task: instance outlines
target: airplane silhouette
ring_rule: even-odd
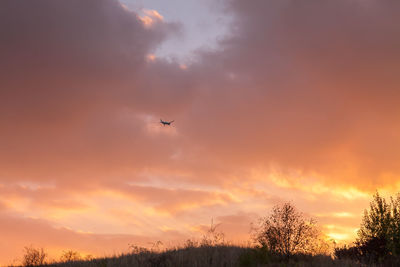
[[[162,126],[169,125],[170,126],[172,122],[173,124],[174,120],[173,120],[169,122],[167,121],[162,121],[164,120],[160,119],[160,123],[164,125]]]

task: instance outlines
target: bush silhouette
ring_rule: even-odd
[[[399,197],[395,200],[391,197],[391,202],[387,203],[385,199],[376,192],[370,205],[369,211],[365,210],[363,219],[358,234],[357,245],[360,247],[363,257],[373,261],[380,261],[397,252],[399,247],[399,241],[397,233],[399,232],[398,223]]]
[[[358,237],[353,246],[339,248],[335,249],[335,256],[340,259],[346,258],[360,262],[370,263],[385,262],[399,256],[400,252],[400,197],[398,194],[396,198],[391,197],[389,202],[388,202],[376,192],[373,196],[373,200],[371,201],[369,210],[365,210],[363,218],[358,233]]]
[[[255,241],[264,248],[271,252],[281,255],[287,258],[297,253],[310,254],[314,253],[315,244],[319,242],[319,232],[313,219],[306,219],[304,215],[295,208],[291,203],[288,202],[281,205],[274,206],[270,215],[261,219],[259,225],[255,227],[254,232]]]
[[[71,250],[66,250],[68,251],[63,251],[63,253],[60,259],[63,262],[68,262],[81,260],[82,258],[79,252]]]
[[[23,263],[22,261],[23,266],[38,266],[43,265],[47,262],[45,260],[47,256],[47,253],[45,253],[43,248],[37,249],[32,246],[28,247],[24,247],[25,253],[23,256]]]

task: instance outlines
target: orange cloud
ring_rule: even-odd
[[[161,22],[164,20],[163,16],[160,14],[159,14],[157,10],[154,10],[144,9],[143,12],[144,15],[139,17],[143,24],[147,27],[151,27],[154,23]]]

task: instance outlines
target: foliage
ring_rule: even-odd
[[[22,261],[23,266],[39,266],[45,264],[45,260],[47,256],[47,253],[45,253],[43,248],[37,249],[32,246],[28,247],[24,247],[25,252],[23,256],[23,263]]]
[[[166,267],[183,266],[181,267],[192,266],[216,267],[223,266],[238,266],[239,258],[243,252],[249,250],[249,248],[245,248],[232,246],[202,246],[187,248],[174,248],[157,252],[149,250],[144,250],[137,246],[137,250],[133,249],[136,252],[113,257],[93,259],[89,261],[80,261],[54,264],[54,266],[80,266],[84,267],[88,266],[92,267],[103,266],[118,266],[141,267]]]
[[[71,250],[66,250],[68,251],[63,251],[63,253],[61,257],[60,258],[61,261],[64,262],[77,261],[82,259],[82,258],[79,252]]]
[[[391,226],[389,230],[390,241],[389,244],[389,248],[392,254],[393,255],[399,257],[400,255],[400,193],[398,193],[395,198],[391,197],[391,209],[392,215]]]
[[[199,242],[193,239],[187,239],[184,244],[184,248],[192,248],[197,247],[199,246]]]
[[[373,196],[373,200],[370,204],[370,211],[365,210],[363,219],[360,228],[358,232],[358,238],[357,243],[364,244],[370,240],[375,238],[380,239],[384,239],[389,238],[392,224],[392,220],[391,205],[387,203],[385,199],[380,196],[378,192]]]
[[[357,264],[348,264],[340,260],[334,260],[330,257],[326,255],[312,255],[296,254],[287,261],[282,264],[282,259],[278,256],[270,253],[264,248],[254,248],[222,245],[214,246],[200,246],[197,247],[168,249],[161,252],[152,252],[149,250],[138,254],[132,253],[113,257],[105,258],[93,259],[89,261],[81,261],[54,263],[50,266],[71,267],[91,267],[106,266],[110,267],[114,266],[123,267],[176,267],[174,266],[187,267],[197,266],[206,267],[218,267],[222,266],[239,267],[250,267],[269,266],[306,267],[313,266],[317,267],[336,266],[361,266]]]
[[[129,248],[133,254],[149,253],[151,251],[146,248],[141,246],[138,246],[133,244],[129,244]]]
[[[217,230],[217,227],[221,224],[214,224],[213,219],[211,221],[210,227],[207,231],[205,235],[204,234],[200,244],[202,245],[200,246],[213,246],[224,245],[225,243],[225,236],[223,232]]]
[[[400,194],[395,198],[391,197],[389,203],[377,192],[373,195],[373,199],[370,204],[370,209],[364,211],[364,215],[358,233],[358,238],[353,246],[339,248],[335,249],[335,256],[340,259],[346,258],[360,262],[373,263],[392,261],[399,256],[400,248]]]
[[[267,264],[275,261],[279,261],[264,247],[259,247],[261,248],[255,248],[247,251],[242,254],[241,255],[239,259],[239,265],[244,267],[251,266],[256,266],[260,264]]]
[[[359,247],[354,245],[350,246],[345,245],[341,247],[336,247],[334,250],[334,254],[337,260],[338,259],[343,260],[347,259],[358,262],[361,262],[362,258],[361,259],[362,256],[361,251]]]
[[[373,201],[371,202],[369,211],[365,210],[363,219],[361,224],[356,243],[360,249],[363,257],[371,261],[381,261],[387,258],[388,256],[397,254],[399,247],[399,196],[395,199],[391,198],[390,204],[386,202],[385,198],[381,197],[377,191],[373,197]]]
[[[282,255],[288,258],[296,253],[313,254],[315,245],[319,240],[320,233],[316,227],[316,223],[314,219],[306,219],[302,213],[297,211],[295,207],[290,203],[284,203],[284,204],[273,207],[271,214],[261,219],[259,225],[255,227],[253,232],[255,241],[263,247],[274,253]]]

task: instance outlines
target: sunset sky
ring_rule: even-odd
[[[167,246],[179,244],[188,238],[200,238],[213,219],[230,242],[243,243],[249,240],[250,223],[263,216],[276,204],[289,201],[306,214],[315,217],[327,235],[339,242],[353,241],[363,213],[376,189],[386,195],[397,193],[400,184],[400,0],[250,0],[1,0],[0,8],[0,265],[18,262],[25,246],[43,247],[56,260],[63,250],[71,249],[98,256],[128,251],[128,244],[148,246],[159,239]],[[159,119],[176,121],[169,127],[160,125]]]

